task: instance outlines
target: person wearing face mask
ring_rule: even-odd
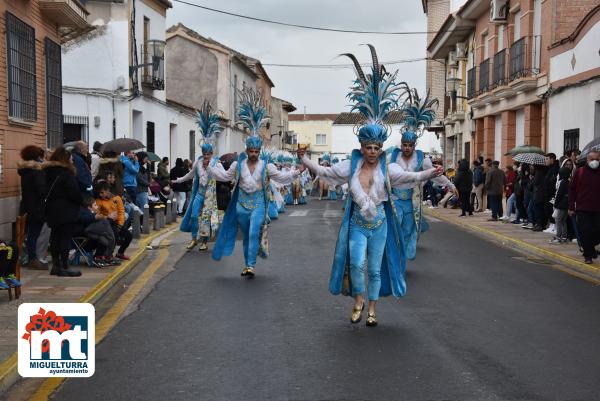
[[[569,188],[569,205],[568,212],[569,216],[575,215],[583,250],[584,261],[587,265],[593,263],[593,259],[598,258],[598,252],[595,248],[600,242],[600,151],[594,150],[587,155],[585,166],[577,169],[574,175]]]

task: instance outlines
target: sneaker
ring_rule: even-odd
[[[514,220],[510,222],[513,224],[521,224],[523,223],[519,220]]]
[[[489,209],[487,209],[482,212],[484,213],[491,213],[493,212]]]
[[[9,274],[6,278],[5,276],[5,281],[9,284],[15,287],[19,287],[22,285],[21,283],[14,274]]]
[[[532,231],[537,232],[541,232],[543,231],[543,227],[538,225],[537,225],[532,228]]]
[[[553,239],[548,241],[550,244],[562,244],[563,242],[563,240],[555,237]]]
[[[0,277],[0,289],[4,289],[6,290],[10,289],[10,287],[6,282],[4,278]]]
[[[584,263],[587,264],[592,264],[593,262],[592,258],[588,257],[586,258],[584,258]]]
[[[556,234],[555,224],[551,224],[547,229],[543,230],[544,233],[555,234]]]
[[[131,260],[130,259],[130,257],[124,254],[116,254],[116,258],[127,261]]]
[[[534,227],[532,223],[530,223],[523,225],[522,228],[527,229],[533,229],[533,227]]]

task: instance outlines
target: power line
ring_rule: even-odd
[[[276,67],[297,68],[304,68],[327,69],[350,68],[354,68],[354,64],[291,64],[269,63],[260,63],[264,66]],[[382,62],[379,64],[386,65],[391,65],[424,61],[428,58],[417,58],[415,59],[411,59]],[[372,64],[359,64],[363,67],[370,67]]]
[[[212,8],[182,0],[172,0],[172,1],[209,11],[239,18],[260,22],[283,26],[293,27],[303,29],[342,33],[365,34],[388,35],[412,35],[435,34],[439,32],[445,32],[443,31],[406,31],[396,32],[374,31],[366,31],[343,29],[329,28],[290,23],[249,16]],[[472,28],[458,28],[453,31],[470,31]]]

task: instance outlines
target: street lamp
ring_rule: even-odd
[[[166,42],[159,40],[149,40],[144,44],[145,48],[145,54],[151,58],[151,62],[135,65],[129,67],[129,74],[131,78],[134,75],[137,69],[152,66],[153,71],[158,70],[160,66],[160,61],[164,58],[164,54]]]
[[[461,87],[462,83],[462,79],[458,77],[448,77],[446,80],[446,87],[447,95],[451,98],[453,102],[456,102],[456,99],[468,99],[468,97],[462,96],[457,95],[458,89]]]

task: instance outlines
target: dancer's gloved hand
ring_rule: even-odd
[[[297,151],[297,156],[300,160],[304,157],[305,153],[305,150],[300,148]]]

